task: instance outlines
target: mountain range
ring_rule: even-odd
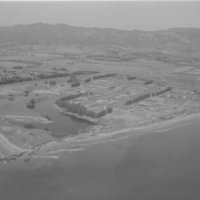
[[[90,28],[70,26],[65,24],[58,24],[54,25],[52,24],[34,23],[36,24],[24,25],[17,25],[6,27],[0,27],[0,46],[5,45],[28,45],[49,44],[60,45],[58,44],[67,45],[72,45],[88,47],[100,46],[105,48],[110,47],[128,48],[138,52],[156,52],[156,53],[172,55],[175,54],[189,55],[197,58],[200,54],[200,28],[172,28],[164,30],[153,31],[127,30],[122,30],[110,28]]]

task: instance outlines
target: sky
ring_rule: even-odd
[[[109,27],[128,30],[137,29],[147,31],[165,29],[175,27],[195,27],[200,28],[200,2],[160,2],[151,2],[146,2],[0,2],[0,26],[7,26],[19,24],[28,24],[41,22],[42,23],[49,23],[53,24],[62,23],[75,26],[94,27],[106,28]]]

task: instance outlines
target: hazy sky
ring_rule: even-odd
[[[97,27],[110,27],[129,30],[133,29],[152,30],[163,29],[173,27],[200,27],[200,2],[0,2],[0,26],[4,26],[18,24],[26,24],[38,22],[49,23],[63,23],[76,26]]]

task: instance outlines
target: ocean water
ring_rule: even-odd
[[[172,130],[135,134],[129,137],[97,144],[93,144],[86,147],[82,151],[66,152],[59,153],[60,159],[48,159],[50,158],[36,159],[25,163],[22,161],[13,162],[7,165],[0,164],[0,199],[3,200],[103,200],[200,200],[200,123],[196,119],[194,123],[172,129]]]

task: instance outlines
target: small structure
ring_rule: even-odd
[[[148,80],[150,81],[145,81],[144,84],[145,85],[153,84],[153,80]]]
[[[10,94],[9,92],[9,101],[13,101],[14,99],[14,94]]]
[[[24,96],[29,96],[29,91],[27,90],[24,91]]]
[[[91,78],[87,78],[86,80],[85,78],[85,83],[87,83],[91,81]]]
[[[35,107],[35,102],[36,104],[35,99],[31,99],[26,105],[26,107],[30,109],[34,109]]]
[[[80,86],[80,82],[78,81],[74,82],[72,82],[71,85],[71,87],[76,87]]]
[[[49,85],[53,86],[56,85],[56,81],[54,80],[50,80],[49,83]]]
[[[128,76],[127,79],[127,80],[131,81],[129,80],[135,80],[137,78],[133,76]]]

